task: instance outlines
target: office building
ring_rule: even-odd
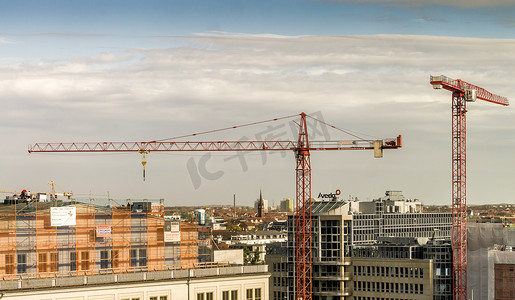
[[[312,257],[313,277],[312,287],[313,299],[352,299],[354,292],[354,270],[352,248],[359,245],[368,246],[379,243],[382,238],[420,238],[438,240],[451,240],[452,215],[448,213],[422,213],[419,200],[405,199],[400,191],[387,191],[385,196],[369,202],[349,201],[312,201]],[[290,300],[294,298],[295,246],[294,215],[288,221],[288,286],[286,294]],[[417,292],[421,286],[426,295],[431,295],[435,283],[431,277],[431,272],[435,272],[435,268],[428,262],[422,262],[423,258],[419,258],[411,267],[425,268],[427,274],[422,278],[417,278]],[[369,259],[366,266],[373,266],[371,260],[382,261],[376,258],[361,258],[360,264],[366,262],[362,259]],[[383,268],[395,265],[394,261],[387,262],[382,260],[383,265],[376,265]],[[372,297],[361,290],[360,297]],[[272,269],[272,277],[276,276]],[[407,291],[411,291],[410,285]],[[422,294],[412,294],[418,296]]]
[[[294,200],[292,199],[283,199],[285,200],[281,200],[280,205],[280,211],[283,212],[293,212],[294,210]]]

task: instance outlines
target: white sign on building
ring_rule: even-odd
[[[166,220],[165,221],[165,242],[180,242],[180,223],[176,221]]]
[[[51,226],[75,226],[76,224],[76,207],[74,206],[68,206],[66,207],[51,207],[50,213],[51,215]]]

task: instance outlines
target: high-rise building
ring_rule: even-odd
[[[281,200],[280,205],[280,211],[285,212],[293,212],[294,210],[294,200],[292,199],[283,199],[285,200]]]
[[[376,244],[383,238],[422,238],[423,242],[430,239],[439,240],[451,240],[452,214],[448,213],[421,213],[421,203],[417,200],[404,199],[400,191],[388,191],[384,197],[369,202],[349,201],[313,201],[312,206],[312,227],[313,299],[352,299],[354,291],[354,274],[352,250],[354,246],[368,246]],[[295,216],[290,216],[288,223],[288,242],[287,246],[288,256],[288,286],[285,293],[289,300],[294,299],[295,253]],[[426,262],[419,260],[411,264],[423,264],[426,271],[424,277],[416,280],[430,282],[434,285],[431,272],[436,270]],[[422,290],[427,295],[433,295],[430,284],[426,283]],[[383,263],[382,267],[392,266],[399,262],[389,261],[390,265],[385,265],[386,261],[375,258],[367,258]],[[413,294],[413,298],[407,295],[406,299],[416,299],[422,294]],[[406,291],[412,291],[410,285]],[[364,297],[371,297],[364,294],[360,293]],[[272,271],[272,278],[276,275]],[[367,266],[372,266],[369,261]],[[419,292],[421,286],[417,286]],[[388,297],[383,299],[395,299]]]

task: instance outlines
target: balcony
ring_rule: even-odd
[[[329,291],[326,289],[323,290],[314,288],[312,292],[314,294],[312,295],[321,296],[351,296],[353,293],[353,289],[349,287],[340,290]]]
[[[321,261],[320,258],[314,257],[313,260],[313,264],[322,265],[341,265],[346,266],[351,265],[351,258],[343,258],[327,261]]]
[[[353,273],[351,272],[344,272],[341,277],[340,274],[325,274],[313,273],[313,277],[311,277],[315,280],[328,280],[347,281],[352,280],[353,276]]]

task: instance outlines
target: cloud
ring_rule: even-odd
[[[444,23],[448,23],[448,21],[447,19],[439,18],[434,18],[426,16],[422,16],[422,17],[414,20],[417,22],[431,22]]]
[[[21,37],[47,37],[70,38],[100,38],[119,37],[119,35],[105,34],[96,33],[78,32],[42,32],[38,33],[25,33],[27,34],[19,33],[7,33],[10,35],[15,35]]]
[[[302,37],[300,36],[290,36],[274,34],[259,34],[237,33],[231,32],[217,31],[208,31],[210,32],[206,32],[194,33],[194,35],[201,37],[229,37],[250,38],[259,38],[280,39],[288,39]]]
[[[460,78],[511,98],[515,95],[515,61],[511,58],[515,50],[515,40],[395,35],[350,36],[305,36],[281,38],[259,35],[212,33],[190,37],[175,37],[178,46],[165,49],[127,49],[126,53],[106,53],[90,57],[76,57],[34,62],[19,59],[0,65],[0,102],[3,114],[0,126],[0,138],[11,146],[5,148],[0,162],[6,170],[25,169],[29,172],[3,172],[0,180],[11,187],[24,182],[52,179],[79,193],[110,191],[119,198],[164,198],[177,204],[223,203],[226,196],[229,204],[233,193],[247,194],[258,185],[265,186],[271,198],[293,197],[293,159],[289,156],[271,155],[266,166],[262,165],[260,155],[248,155],[249,172],[244,173],[237,160],[224,161],[225,156],[213,155],[209,167],[211,172],[224,171],[224,177],[216,181],[203,181],[200,188],[194,191],[186,169],[188,154],[151,154],[147,168],[147,183],[141,184],[139,156],[98,156],[26,155],[26,145],[39,141],[114,141],[153,140],[305,112],[321,111],[326,121],[339,127],[379,137],[392,137],[401,133],[405,135],[405,148],[388,154],[382,162],[372,162],[369,154],[314,154],[314,191],[325,190],[332,181],[344,182],[350,193],[365,197],[376,197],[393,187],[406,190],[406,194],[430,202],[446,202],[448,183],[443,178],[449,173],[450,95],[447,91],[434,91],[429,84],[429,74]],[[470,141],[502,141],[510,144],[496,148],[496,156],[506,158],[505,163],[495,167],[501,178],[483,178],[477,170],[471,182],[491,186],[498,198],[513,194],[509,180],[515,176],[511,150],[514,145],[506,137],[515,136],[515,123],[509,108],[495,107],[487,103],[472,103],[469,110],[469,122],[478,126],[469,130]],[[265,126],[205,137],[207,139],[239,139],[244,136],[253,137]],[[471,153],[479,160],[489,160],[491,148]],[[472,197],[472,201],[493,195],[490,189]],[[332,131],[332,138],[352,138]],[[284,174],[272,181],[270,174]],[[193,190],[196,198],[190,199]]]
[[[2,38],[0,38],[0,45],[3,44],[12,44],[15,42],[13,41],[8,39]]]
[[[459,7],[487,7],[510,6],[514,6],[515,4],[512,0],[314,0],[317,1],[329,2],[338,3],[362,3],[366,2],[371,3],[381,3],[389,5],[417,6],[426,5],[441,5]]]

